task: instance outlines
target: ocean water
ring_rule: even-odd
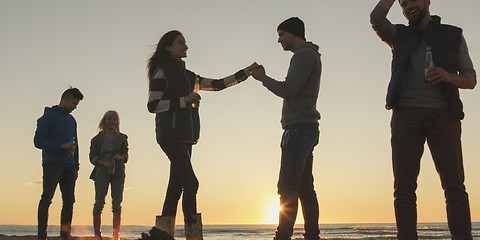
[[[371,239],[369,240],[382,239],[395,239],[396,229],[394,224],[320,224],[321,239],[341,240],[343,239],[356,240]],[[208,225],[204,226],[204,239],[209,240],[272,240],[276,225],[262,224],[264,225]],[[450,239],[448,228],[446,223],[418,223],[419,239]],[[11,236],[36,236],[36,226],[12,225],[0,225],[0,234]],[[148,232],[151,227],[147,226],[129,226],[122,226],[121,234],[121,238],[132,240],[140,238],[142,232]],[[77,236],[93,236],[93,228],[90,226],[72,226],[72,235]],[[293,240],[303,240],[302,234],[303,230],[302,225],[296,225]],[[473,223],[473,231],[474,239],[480,240],[480,223]],[[183,225],[177,225],[175,239],[184,239]],[[59,236],[59,226],[49,226],[48,231],[50,236]],[[112,227],[107,225],[102,227],[103,236],[108,236],[111,231]]]

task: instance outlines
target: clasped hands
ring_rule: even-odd
[[[255,62],[247,68],[249,68],[249,70],[250,74],[257,80],[263,82],[263,81],[266,77],[265,67],[264,69],[263,65],[260,65]]]

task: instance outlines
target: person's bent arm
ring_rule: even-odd
[[[389,10],[392,6],[396,0],[380,0],[377,5],[381,6]]]
[[[396,0],[380,0],[370,15],[370,22],[374,30],[381,39],[391,47],[393,47],[393,43],[395,39],[396,35],[396,28],[386,17],[393,4]]]
[[[128,147],[128,137],[129,136],[125,135],[125,141],[122,143],[121,148],[121,154],[124,158],[125,159],[121,159],[125,162],[123,163],[127,163],[129,157],[128,152],[129,148]]]
[[[428,71],[427,76],[427,81],[433,84],[437,84],[441,82],[449,83],[456,87],[463,89],[473,89],[476,85],[477,82],[476,77],[476,72],[473,66],[473,64],[468,52],[468,49],[463,35],[460,44],[460,48],[458,56],[459,66],[458,73],[450,73],[439,67],[434,67]]]
[[[308,49],[301,49],[296,52],[293,57],[286,77],[284,81],[278,81],[267,76],[264,77],[262,81],[263,85],[273,93],[281,98],[286,99],[297,96],[298,94],[305,85],[305,83],[312,72],[316,66],[319,60],[318,54],[312,50]]]
[[[462,84],[457,85],[453,84],[456,86],[463,89],[474,89],[477,83],[477,81],[476,72],[473,66],[473,64],[468,52],[468,48],[465,39],[462,34],[462,39],[460,44],[459,59],[459,65],[460,67],[459,74],[470,77],[468,79],[461,81],[464,83]]]
[[[165,92],[167,88],[167,81],[166,76],[163,69],[159,69],[156,73],[154,79],[150,81],[149,91],[150,90],[148,99],[147,108],[149,112],[154,113],[166,112],[166,111],[175,109],[186,108],[188,103],[192,102],[190,95],[184,97],[168,99],[164,99]]]
[[[43,116],[37,120],[37,128],[34,137],[34,143],[35,147],[36,147],[43,150],[56,151],[60,151],[64,149],[66,149],[65,145],[61,143],[59,143],[54,140],[49,139],[48,136],[51,128],[53,124],[49,121],[48,117],[44,115],[45,116]]]

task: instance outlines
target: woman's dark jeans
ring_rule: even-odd
[[[191,158],[192,144],[174,140],[161,140],[160,145],[162,149],[166,154],[171,162],[170,167],[170,176],[165,200],[162,212],[163,216],[176,216],[178,202],[183,190],[183,197],[182,202],[183,212],[185,216],[192,215],[197,213],[196,198],[197,190],[198,192],[199,183],[195,175],[191,162]]]
[[[101,213],[104,207],[106,195],[107,195],[109,186],[111,186],[112,212],[121,214],[121,204],[123,200],[123,194],[124,190],[125,178],[114,178],[108,175],[104,176],[97,174],[94,184],[95,188],[95,201],[93,211],[93,213]],[[100,165],[96,167],[101,167]]]

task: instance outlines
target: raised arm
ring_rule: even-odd
[[[392,24],[386,17],[388,13],[395,1],[396,0],[380,0],[376,6],[373,10],[370,15],[370,21],[373,29],[381,39],[391,47],[393,47],[393,43],[395,39],[396,35],[396,30],[395,25]]]
[[[380,0],[378,4],[377,5],[381,6],[387,9],[388,11],[391,8],[395,1],[396,0]]]
[[[246,80],[251,74],[250,72],[251,66],[250,66],[238,71],[234,74],[221,79],[217,79],[203,78],[205,77],[198,76],[200,80],[200,88],[201,90],[210,91],[219,91],[224,89],[235,85]]]

